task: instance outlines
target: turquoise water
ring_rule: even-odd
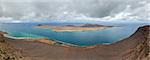
[[[53,39],[54,41],[61,42],[74,45],[83,46],[88,46],[100,44],[110,44],[121,40],[128,37],[134,33],[137,29],[139,27],[143,25],[137,24],[133,25],[129,25],[127,24],[126,26],[116,27],[106,29],[102,30],[89,31],[73,32],[55,32],[49,29],[42,29],[34,28],[34,27],[39,24],[37,23],[4,23],[6,24],[2,23],[4,24],[0,24],[0,30],[3,31],[8,32],[8,35],[13,37],[20,38],[44,38]],[[57,25],[64,25],[62,24],[54,24]]]

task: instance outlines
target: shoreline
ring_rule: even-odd
[[[140,27],[134,34],[129,37],[117,42],[113,44],[107,45],[100,45],[85,47],[80,47],[64,46],[60,46],[50,45],[46,43],[43,43],[43,40],[39,41],[41,42],[32,40],[28,41],[19,39],[14,39],[3,37],[0,38],[5,38],[9,43],[9,44],[17,49],[21,50],[21,54],[22,53],[24,58],[30,58],[34,60],[82,60],[101,60],[127,60],[143,60],[141,59],[146,58],[148,53],[149,53],[148,49],[149,49],[148,43],[150,39],[149,38],[150,36],[148,35],[150,30],[150,26],[146,26],[144,27]],[[30,59],[26,59],[24,60],[28,60]],[[44,41],[45,42],[46,38]],[[47,40],[46,42],[48,42]],[[90,59],[89,57],[90,55]]]
[[[75,45],[70,43],[66,43],[66,42],[58,41],[58,40],[57,41],[53,39],[48,39],[48,38],[32,38],[32,37],[26,37],[26,38],[19,37],[18,39],[17,37],[12,37],[12,36],[9,36],[7,32],[4,32],[5,34],[3,34],[4,35],[4,37],[11,38],[11,39],[15,39],[16,40],[17,39],[18,40],[19,39],[20,40],[28,41],[28,42],[40,42],[40,43],[49,44],[49,45],[55,45],[56,46],[58,45],[58,46],[62,46],[62,47],[81,47],[81,48],[91,48],[102,45],[103,46],[105,45],[105,46],[111,45],[120,42],[121,40],[113,43],[107,43],[105,44],[104,42],[103,44],[88,45],[88,46],[79,46],[79,45]],[[131,36],[127,37],[128,38],[131,37],[135,32]],[[87,29],[86,31],[88,31]],[[59,32],[61,32],[60,30]],[[67,32],[69,32],[68,30]],[[75,32],[74,30],[73,32]],[[72,31],[69,31],[72,32]],[[126,39],[126,38],[123,38]],[[137,29],[138,30],[138,29]],[[91,31],[91,30],[90,30]],[[63,31],[64,32],[64,31]],[[122,40],[123,40],[123,39]]]
[[[21,40],[19,39],[31,42],[38,42],[47,44],[51,45],[55,45],[69,47],[75,47],[88,48],[94,47],[102,45],[102,46],[105,45],[107,46],[108,45],[114,44],[120,42],[122,40],[126,39],[126,38],[122,39],[119,41],[118,41],[111,43],[107,43],[99,44],[91,45],[83,46],[75,45],[73,44],[60,41],[57,40],[57,41],[53,39],[43,38],[35,38],[29,37],[21,38],[23,37],[16,38],[18,37],[13,37],[7,34],[9,33],[5,32],[4,36],[8,38],[17,39]],[[128,37],[127,38],[131,37],[135,32],[130,36]],[[92,30],[85,30],[88,31],[94,31]],[[75,31],[69,31],[72,32],[77,32]],[[63,31],[58,31],[61,32],[65,32]],[[69,32],[68,30],[67,32]],[[47,29],[47,28],[46,27],[46,29]],[[107,28],[106,27],[106,29],[107,29]],[[137,30],[138,30],[138,29],[137,28]]]
[[[59,41],[56,41],[52,39],[44,38],[18,38],[10,36],[9,36],[7,32],[6,31],[4,35],[3,33],[4,37],[9,38],[16,40],[20,40],[28,42],[36,42],[50,45],[51,46],[57,46],[67,48],[72,48],[73,47],[87,49],[91,49],[96,48],[96,47],[101,45],[104,46],[105,45],[106,46],[111,44],[99,44],[88,46],[81,46],[72,44]],[[1,32],[1,31],[0,30],[0,32]]]
[[[22,40],[30,42],[38,42],[45,43],[51,45],[65,46],[70,47],[78,47],[87,48],[91,47],[95,46],[93,47],[100,45],[110,45],[112,43],[107,43],[99,44],[91,45],[83,46],[75,45],[73,44],[60,41],[57,40],[57,41],[53,39],[43,38],[45,37],[41,38],[36,38],[28,37],[22,38],[24,37],[18,37],[20,38],[11,36],[6,32],[3,32],[6,34],[2,34],[5,36],[3,37],[10,38],[16,40]],[[1,31],[0,30],[0,32],[1,32]]]
[[[75,47],[88,48],[96,47],[98,45],[110,45],[108,44],[99,44],[88,46],[81,46],[72,44],[59,41],[52,40],[47,38],[19,38],[8,36],[6,35],[8,34],[4,34],[4,37],[9,38],[16,40],[21,40],[29,42],[38,42],[50,45],[60,46],[65,47]]]
[[[9,36],[8,34],[4,34],[3,33],[4,37],[9,38],[16,40],[22,40],[30,42],[39,42],[51,45],[56,45],[63,46],[76,47],[88,47],[86,46],[80,46],[68,43],[67,43],[60,41],[55,41],[54,39],[42,38],[33,38],[29,37],[23,38],[22,37],[20,38]]]

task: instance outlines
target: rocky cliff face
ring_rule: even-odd
[[[5,33],[4,32],[0,32],[0,60],[20,60],[22,58],[20,53],[16,52],[18,51],[16,50],[5,41],[10,39],[5,38],[4,35]]]
[[[0,42],[5,42],[4,34],[6,34],[4,32],[0,32]]]
[[[145,27],[141,27],[134,33],[136,34],[134,34],[129,38],[133,40],[134,40],[133,43],[135,40],[136,44],[135,42],[136,46],[135,47],[124,54],[123,57],[124,57],[123,60],[142,60],[144,57],[144,60],[149,60],[150,58],[148,56],[150,52],[150,44],[149,46],[150,42],[149,44],[150,40],[150,26],[143,26]]]

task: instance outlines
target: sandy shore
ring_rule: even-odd
[[[16,49],[21,51],[22,55],[24,58],[24,60],[141,60],[147,56],[149,52],[149,48],[148,44],[150,40],[149,37],[150,26],[146,26],[138,29],[133,35],[128,38],[122,40],[118,42],[108,45],[99,45],[95,46],[81,47],[65,46],[61,46],[53,45],[55,42],[47,40],[48,39],[41,39],[34,41],[36,40],[26,39],[22,40],[18,39],[5,38],[9,44],[15,48]],[[148,60],[148,57],[147,59],[144,60]]]
[[[53,45],[57,42],[44,38],[46,39],[43,38],[41,39],[24,39],[25,41],[34,42],[38,42],[45,43],[51,45]]]

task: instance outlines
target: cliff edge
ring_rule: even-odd
[[[142,27],[138,28],[138,30],[131,36],[130,37],[123,40],[114,44],[111,45],[118,45],[118,43],[121,47],[121,44],[123,48],[128,48],[128,50],[124,51],[123,55],[121,56],[123,56],[123,60],[150,60],[150,57],[148,56],[150,52],[150,26],[149,25]],[[130,47],[132,48],[129,48]]]
[[[0,32],[0,60],[20,60],[22,57],[20,53],[17,51],[19,50],[17,50],[10,45],[10,44],[6,41],[10,39],[5,38],[4,35],[5,34],[7,33],[3,32]]]

